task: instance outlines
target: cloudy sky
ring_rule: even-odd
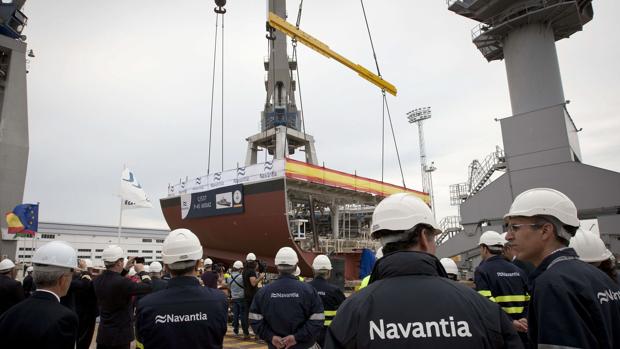
[[[125,214],[125,226],[166,227],[157,200],[165,196],[169,182],[206,173],[215,15],[212,2],[201,0],[165,1],[161,0],[105,1],[62,0],[28,1],[24,10],[30,21],[25,33],[36,56],[30,60],[28,79],[30,150],[25,201],[41,202],[40,214],[43,221],[111,225],[118,225],[118,192],[120,176],[124,164],[132,168],[156,206],[152,209],[133,210]],[[426,151],[438,169],[433,176],[439,218],[457,212],[449,204],[448,185],[466,180],[468,164],[475,158],[482,158],[501,143],[500,125],[492,119],[511,115],[503,62],[487,63],[471,43],[470,30],[476,23],[449,12],[443,0],[365,0],[365,4],[383,77],[398,87],[399,95],[388,99],[408,186],[421,190],[417,129],[408,124],[404,113],[416,107],[432,106],[433,118],[425,123]],[[302,46],[298,51],[307,132],[315,136],[318,158],[328,167],[373,178],[381,177],[381,91],[346,68]],[[580,135],[583,162],[620,172],[620,123],[618,119],[620,85],[618,36],[620,4],[616,1],[594,1],[595,19],[581,32],[557,44],[566,98],[572,100],[569,109],[578,127],[584,127]],[[265,98],[263,60],[266,52],[265,27],[266,6],[263,0],[229,0],[225,23],[224,168],[232,168],[245,161],[246,137],[258,132],[261,107]],[[351,60],[375,70],[359,0],[316,0],[304,2],[301,28]],[[400,184],[400,175],[390,134],[386,134],[386,180]],[[216,117],[212,164],[221,169],[220,102],[215,106]],[[299,1],[288,1],[289,21],[294,23]],[[216,89],[216,101],[220,100],[221,89]]]

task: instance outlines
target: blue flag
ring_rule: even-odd
[[[8,225],[8,233],[13,234],[34,235],[38,230],[38,218],[39,204],[22,204],[16,206],[13,211],[6,214],[6,218]]]

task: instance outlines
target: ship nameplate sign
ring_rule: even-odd
[[[243,185],[237,184],[238,185],[227,186],[205,191],[181,195],[181,218],[186,219],[199,218],[222,215],[229,214],[238,214],[244,212],[244,204]]]

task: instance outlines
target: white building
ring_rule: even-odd
[[[112,226],[104,226],[57,223],[39,222],[36,238],[22,237],[16,238],[17,242],[16,255],[8,258],[14,259],[16,263],[24,263],[29,264],[34,251],[43,244],[55,240],[61,240],[67,242],[75,248],[79,258],[91,259],[95,265],[102,265],[101,258],[103,250],[111,244],[119,245],[123,248],[127,256],[137,256],[144,257],[146,264],[156,260],[161,261],[161,254],[163,242],[170,230],[166,229],[122,228],[120,245],[118,240],[118,227]]]

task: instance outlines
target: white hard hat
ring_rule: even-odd
[[[606,247],[602,239],[595,233],[586,230],[578,229],[574,237],[570,239],[569,247],[573,248],[576,252],[581,260],[585,262],[599,262],[604,261],[610,258],[612,254]]]
[[[199,240],[194,233],[187,229],[182,228],[171,231],[164,241],[162,251],[162,256],[164,264],[170,264],[182,261],[197,261],[203,256],[203,250]]]
[[[518,195],[514,200],[509,211],[503,218],[519,216],[530,217],[538,215],[544,215],[553,216],[566,225],[575,227],[579,227],[580,223],[578,218],[577,209],[573,202],[564,194],[556,190],[548,188],[535,188],[526,191]]]
[[[119,246],[115,245],[111,245],[107,247],[109,248],[104,249],[104,250],[102,254],[102,258],[104,262],[115,262],[120,259],[124,257],[124,253],[123,249]]]
[[[456,264],[454,260],[450,258],[442,258],[440,261],[446,272],[446,273],[458,275],[459,274],[457,265]]]
[[[12,269],[16,266],[15,265],[10,259],[7,258],[0,261],[0,272],[4,272]]]
[[[250,252],[251,253],[248,253],[246,257],[246,261],[254,261],[256,260],[256,256],[255,254]]]
[[[88,259],[84,259],[85,265],[86,263],[86,268],[93,268],[93,264],[92,260]]]
[[[74,248],[64,241],[52,241],[38,248],[35,252],[32,258],[32,262],[35,266],[39,264],[43,265],[63,267],[74,269],[78,268],[77,261],[77,254]]]
[[[26,272],[28,272],[28,273],[33,271],[34,270],[32,266],[28,266],[30,267],[27,267]]]
[[[300,268],[297,266],[295,271],[293,275],[295,276],[299,276],[301,273]]]
[[[325,255],[321,254],[321,255],[316,256],[314,260],[313,259],[312,268],[315,270],[332,270],[332,265],[330,259]]]
[[[378,259],[382,258],[383,256],[383,248],[382,246],[378,248],[375,253],[375,258]]]
[[[160,262],[155,261],[151,263],[150,262],[149,268],[149,272],[154,273],[158,273],[162,271],[162,266]]]
[[[243,267],[243,263],[240,261],[238,260],[233,263],[233,268],[236,269],[242,269]]]
[[[128,276],[134,276],[136,273],[135,268],[133,267],[131,267],[128,272]]]
[[[278,265],[286,265],[293,266],[297,265],[298,261],[298,257],[295,251],[290,247],[282,247],[277,253],[275,257],[275,264]]]
[[[144,265],[144,271],[147,273],[151,272],[150,271],[149,265]]]
[[[206,258],[204,261],[204,265],[207,266],[213,265],[213,261],[209,258]]]
[[[481,236],[479,240],[479,245],[485,245],[489,247],[496,246],[503,246],[507,242],[506,241],[498,232],[492,231],[485,231]]]
[[[384,230],[393,231],[403,231],[408,230],[421,223],[426,224],[436,228],[437,226],[430,208],[419,198],[411,194],[405,193],[399,193],[391,195],[380,202],[376,207],[373,213],[372,220],[372,238],[381,238],[382,246],[389,242],[399,241],[402,236],[390,236],[386,237],[378,236],[377,232]]]

